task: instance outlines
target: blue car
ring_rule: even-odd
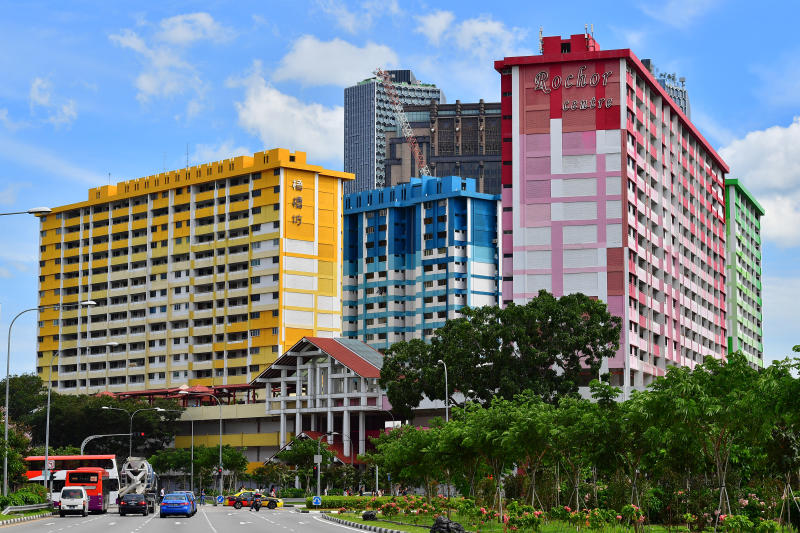
[[[164,518],[170,515],[182,515],[188,517],[192,516],[194,512],[193,505],[188,496],[183,493],[172,493],[164,496],[164,497],[160,504],[160,517]]]

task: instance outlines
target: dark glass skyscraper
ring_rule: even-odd
[[[395,115],[388,97],[378,79],[373,77],[345,89],[344,154],[344,167],[346,172],[353,172],[357,178],[345,185],[344,193],[351,193],[385,186],[385,170],[384,159],[386,151],[386,128],[395,128],[396,122]],[[418,104],[427,104],[432,100],[445,103],[444,94],[435,85],[419,83],[410,70],[388,71],[393,77],[398,94],[403,105]]]

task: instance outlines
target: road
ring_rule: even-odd
[[[55,516],[3,527],[9,533],[194,533],[263,533],[266,529],[273,533],[333,533],[364,532],[361,530],[347,527],[323,520],[318,513],[300,513],[291,508],[271,510],[263,508],[258,512],[253,512],[246,509],[236,510],[230,507],[216,507],[208,505],[199,507],[196,515],[190,518],[178,517],[159,518],[158,514],[151,514],[146,517],[138,515],[120,517],[116,512],[110,512],[104,515],[72,516],[62,518]]]

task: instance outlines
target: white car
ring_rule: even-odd
[[[84,488],[76,486],[65,487],[61,490],[60,499],[59,515],[63,517],[67,514],[80,514],[85,517],[88,513],[89,498]]]

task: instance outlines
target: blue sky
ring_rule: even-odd
[[[449,101],[499,100],[499,78],[491,63],[505,56],[537,53],[539,26],[546,36],[583,33],[585,24],[593,24],[595,37],[603,49],[630,48],[641,58],[652,58],[660,69],[686,77],[695,123],[769,212],[764,221],[764,320],[766,359],[784,358],[800,340],[795,314],[800,288],[800,42],[795,38],[798,3],[765,0],[754,10],[752,3],[699,0],[589,2],[421,2],[413,0],[226,2],[43,2],[1,0],[0,13],[0,212],[83,201],[90,187],[145,175],[184,166],[187,154],[192,164],[277,146],[308,151],[309,160],[333,168],[342,168],[343,88],[369,76],[374,67],[411,68],[419,79],[442,86]],[[0,329],[4,341],[10,318],[20,310],[37,305],[38,224],[31,216],[0,217]],[[11,371],[33,371],[35,364],[35,317],[31,313],[14,324]]]

